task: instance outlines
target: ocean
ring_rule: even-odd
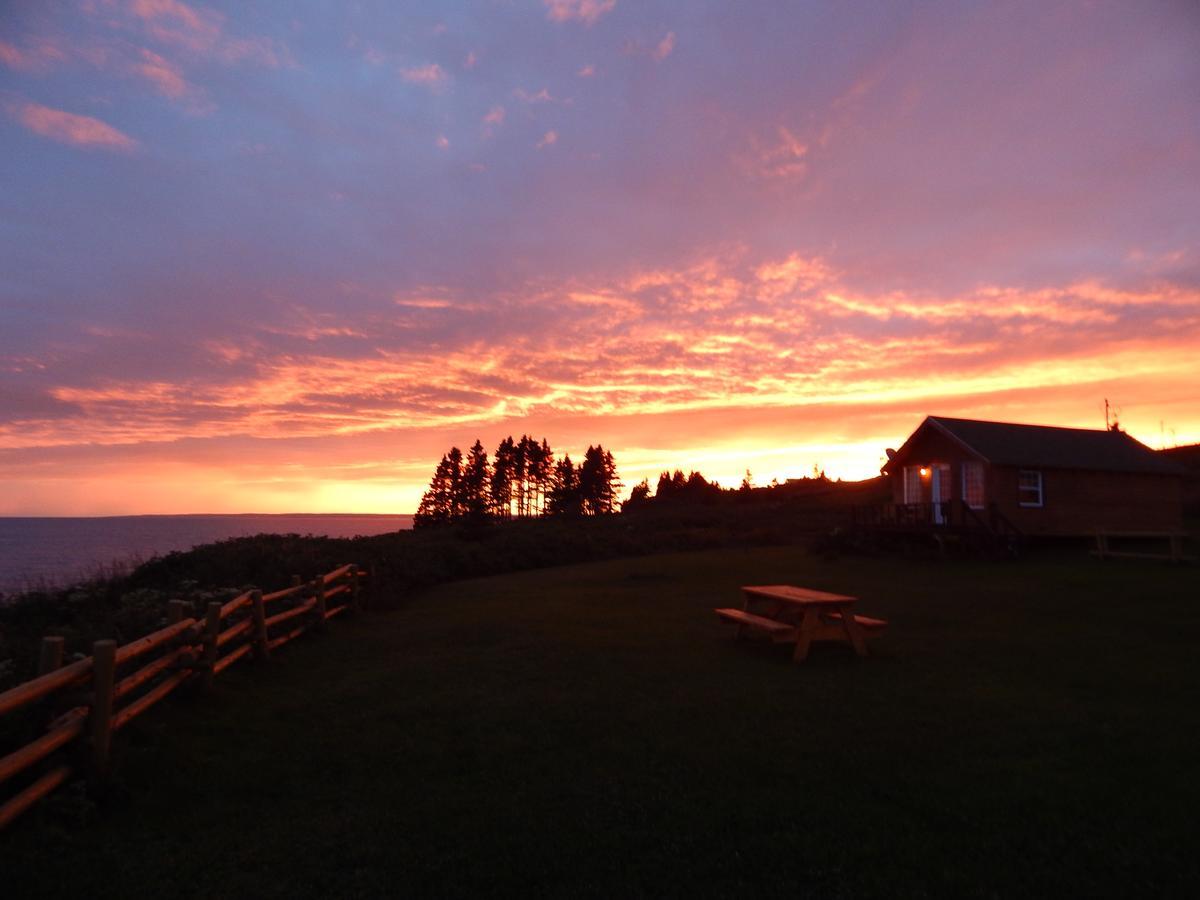
[[[0,518],[0,595],[44,583],[64,585],[109,567],[140,562],[167,553],[228,538],[265,533],[291,533],[341,537],[373,535],[412,528],[412,515],[299,514],[283,515],[246,514],[242,515],[165,515],[76,518]]]

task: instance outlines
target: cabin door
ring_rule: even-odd
[[[950,466],[945,464],[939,464],[931,466],[931,496],[933,519],[934,524],[939,525],[945,524],[946,517],[942,505],[951,499],[951,487]]]

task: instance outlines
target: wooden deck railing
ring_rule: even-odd
[[[975,510],[960,499],[934,503],[891,503],[872,506],[855,506],[851,508],[852,527],[867,529],[928,531],[938,529],[984,532],[1000,537],[1021,537],[1021,531],[992,503],[985,509]]]
[[[252,589],[225,603],[211,602],[202,614],[180,599],[168,602],[165,627],[120,647],[112,640],[95,641],[91,656],[63,665],[63,637],[43,638],[37,677],[0,694],[0,717],[26,710],[47,723],[41,735],[0,759],[0,829],[78,773],[102,781],[108,774],[112,735],[188,681],[210,688],[216,676],[247,655],[265,661],[273,651],[312,627],[324,629],[328,620],[350,609],[361,609],[361,583],[368,573],[349,563],[305,583],[294,575],[292,587],[266,594]]]

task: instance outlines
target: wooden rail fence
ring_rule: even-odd
[[[78,773],[103,782],[109,771],[112,736],[183,684],[191,681],[208,689],[216,676],[247,655],[266,661],[273,651],[312,627],[324,630],[329,619],[362,607],[361,586],[367,573],[354,564],[346,564],[307,583],[294,575],[292,587],[266,594],[252,589],[223,604],[212,602],[202,614],[180,599],[168,602],[166,627],[119,647],[112,639],[94,642],[92,655],[63,665],[64,638],[51,636],[42,640],[37,677],[0,694],[0,718],[26,709],[48,722],[42,735],[0,759],[0,789],[15,780],[20,786],[0,803],[0,829]]]

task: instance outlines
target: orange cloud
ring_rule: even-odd
[[[54,359],[12,361],[14,376],[52,385],[0,426],[0,446],[8,454],[43,455],[53,449],[124,459],[133,450],[173,441],[153,458],[183,465],[191,446],[211,446],[214,459],[233,438],[256,441],[253,458],[231,465],[229,484],[273,486],[249,492],[261,509],[380,509],[357,480],[386,485],[389,509],[411,509],[439,452],[479,435],[492,444],[509,431],[545,433],[565,450],[602,438],[617,453],[627,485],[667,467],[694,467],[731,484],[750,466],[760,482],[806,474],[816,462],[834,477],[864,477],[877,471],[883,447],[896,445],[926,412],[1088,425],[1099,397],[1111,396],[1125,405],[1124,423],[1144,440],[1157,435],[1159,418],[1177,429],[1177,440],[1200,439],[1192,386],[1200,379],[1200,292],[1180,285],[1114,286],[1093,281],[1032,289],[989,285],[961,295],[864,294],[849,288],[828,260],[796,253],[754,262],[740,249],[682,266],[527,285],[510,294],[480,298],[438,285],[386,295],[358,312],[324,313],[288,304],[287,319],[204,344],[207,356],[190,377],[61,380]],[[419,463],[388,475],[388,448],[398,446]],[[134,341],[137,335],[104,331],[93,340]],[[297,442],[323,442],[308,456],[293,450]],[[365,300],[374,295],[361,284],[341,289]],[[12,461],[13,477],[29,483],[33,475]],[[130,463],[121,477],[142,477]]]
[[[83,147],[130,151],[137,147],[137,141],[115,128],[95,118],[70,113],[30,102],[16,105],[10,111],[19,122],[37,134],[60,142]]]

